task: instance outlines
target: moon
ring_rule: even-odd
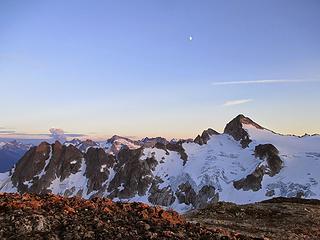
[[[192,41],[193,39],[194,38],[190,35],[188,39],[190,40],[188,41]]]

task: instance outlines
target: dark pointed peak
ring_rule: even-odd
[[[229,122],[226,126],[223,133],[231,135],[236,141],[239,141],[243,148],[246,148],[252,141],[248,133],[243,127],[243,125],[250,125],[258,129],[265,129],[253,121],[249,118],[241,114]]]
[[[248,117],[244,116],[243,114],[239,114],[239,115],[229,122],[229,123],[234,122],[236,122],[240,124],[244,124],[253,126],[257,128],[258,129],[264,129],[264,128],[252,120]]]
[[[45,142],[41,142],[36,148],[37,153],[38,152],[41,152],[46,151],[47,147],[48,149],[50,145],[49,143],[44,141]]]
[[[202,136],[207,135],[211,136],[216,135],[217,135],[221,134],[211,128],[207,128],[209,129],[203,131]]]
[[[53,145],[57,147],[62,147],[62,143],[61,145],[60,141],[56,140],[54,144]]]
[[[206,144],[210,138],[210,137],[214,135],[218,135],[221,134],[216,131],[210,128],[207,128],[209,129],[203,131],[202,134],[197,136],[194,140],[194,142],[199,144],[200,145]]]

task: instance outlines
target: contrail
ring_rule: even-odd
[[[263,80],[239,81],[230,81],[216,82],[212,82],[212,85],[233,85],[250,84],[269,84],[286,83],[295,83],[312,82],[319,82],[319,80],[298,80],[280,79],[275,79],[273,80]]]
[[[243,104],[253,101],[253,99],[238,99],[240,100],[235,100],[227,101],[222,105],[226,106],[231,106]]]

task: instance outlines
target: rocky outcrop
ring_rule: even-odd
[[[176,198],[173,191],[170,186],[168,186],[161,188],[159,186],[159,180],[155,180],[152,184],[150,189],[149,192],[148,201],[154,205],[169,206],[174,202]]]
[[[108,192],[111,192],[110,197],[129,198],[134,196],[137,194],[141,196],[145,195],[148,188],[152,182],[153,178],[152,172],[155,168],[158,163],[154,158],[148,158],[145,160],[140,160],[143,150],[142,148],[137,149],[133,150],[125,147],[118,153],[117,158],[118,162],[114,168],[116,173],[114,177],[111,181],[108,188]]]
[[[265,159],[267,163],[267,166],[269,170],[267,173],[271,176],[275,176],[274,175],[279,173],[282,167],[283,162],[279,156],[279,152],[277,148],[274,145],[270,144],[260,144],[255,147],[255,156],[261,159]]]
[[[206,144],[210,138],[210,137],[214,135],[218,135],[220,134],[216,131],[210,128],[206,130],[201,133],[203,134],[197,136],[194,140],[194,142],[200,145]]]
[[[140,141],[142,146],[146,148],[151,148],[155,146],[157,142],[158,143],[162,144],[165,145],[166,145],[170,142],[165,139],[166,138],[161,137],[157,137],[153,138],[146,137],[144,138]]]
[[[179,142],[170,142],[166,144],[165,144],[158,142],[156,143],[154,147],[160,149],[165,150],[167,155],[169,155],[169,152],[167,151],[174,151],[179,153],[180,155],[180,157],[183,161],[183,165],[185,165],[187,160],[188,160],[188,156],[185,151],[185,150],[182,145],[183,142],[181,141],[177,141]]]
[[[20,160],[16,165],[13,174],[11,178],[13,185],[16,186],[19,192],[25,192],[28,190],[28,186],[24,184],[25,182],[32,181],[34,177],[40,173],[45,168],[46,164],[46,160],[50,158],[51,150],[52,152],[51,145],[43,141],[39,146],[31,148]]]
[[[111,153],[117,155],[122,148],[125,147],[131,149],[137,149],[143,146],[141,142],[132,140],[128,138],[119,136],[118,135],[114,135],[114,136],[107,140],[105,146],[109,153]]]
[[[197,209],[205,207],[209,204],[218,202],[219,198],[219,194],[215,192],[215,187],[206,185],[202,187],[198,193],[193,189],[189,182],[185,182],[187,183],[180,184],[176,192],[176,195],[178,199],[179,203],[183,203],[187,205],[192,205],[194,209],[195,208]]]
[[[31,148],[17,164],[12,176],[12,182],[17,188],[19,192],[44,193],[50,191],[48,188],[53,180],[57,178],[61,181],[68,178],[72,174],[79,172],[81,165],[84,163],[86,167],[85,176],[88,180],[87,185],[88,190],[87,194],[95,190],[100,190],[102,184],[109,176],[109,169],[115,162],[115,158],[111,155],[106,154],[104,150],[100,148],[91,148],[85,153],[71,144],[67,146],[60,144],[60,142],[56,142],[51,145],[43,141],[38,147]],[[73,193],[73,189],[69,189],[67,195]]]
[[[176,195],[179,201],[179,203],[183,203],[189,205],[194,205],[196,201],[197,195],[197,194],[190,184],[189,182],[185,182],[187,183],[180,184],[178,187],[177,192],[176,190]]]
[[[58,142],[51,144],[44,142],[37,147],[32,147],[17,164],[12,176],[12,182],[17,188],[19,192],[45,193],[53,180],[58,177],[62,180],[66,179],[72,174],[76,173],[79,170],[83,156],[80,150],[73,146],[65,146]]]
[[[246,117],[243,115],[239,115],[227,124],[224,130],[224,133],[231,135],[236,141],[240,141],[241,146],[244,148],[248,147],[248,146],[252,141],[248,133],[244,128],[243,130],[243,124],[254,126],[256,128],[261,129],[265,129],[259,125],[251,120],[250,118]]]
[[[218,202],[219,200],[219,194],[217,193],[216,192],[214,187],[212,186],[204,185],[206,186],[203,186],[197,195],[196,201],[194,205],[194,206],[196,209],[200,209],[205,207],[209,204],[213,204]]]
[[[116,161],[114,156],[112,155],[107,154],[103,149],[99,148],[91,148],[87,151],[85,161],[86,159],[86,170],[85,174],[88,179],[87,188],[88,186],[88,194],[92,192],[92,191],[96,191],[101,190],[102,186],[102,182],[103,183],[108,179],[110,172],[109,168],[113,167]]]
[[[242,239],[248,239],[243,236],[248,235],[255,239],[291,240],[296,239],[320,239],[320,200],[289,198],[275,198],[266,201],[242,205],[238,205],[226,202],[220,202],[216,204],[212,204],[203,209],[197,211],[193,211],[185,215],[187,220],[201,224],[203,226],[219,228],[229,231],[239,231],[243,234]]]
[[[239,189],[243,189],[245,191],[251,190],[253,191],[257,191],[261,189],[261,184],[264,174],[264,169],[261,167],[257,167],[254,172],[246,176],[246,178],[236,181],[233,182],[234,187],[239,190]]]
[[[255,156],[260,159],[265,161],[260,164],[255,170],[254,172],[246,176],[247,177],[238,181],[234,181],[234,187],[237,189],[242,189],[246,191],[249,190],[257,191],[261,189],[261,183],[264,175],[267,174],[272,177],[280,172],[283,163],[280,157],[278,156],[279,152],[275,146],[271,144],[261,144],[255,147]],[[267,196],[272,196],[272,191],[266,193]]]
[[[77,147],[79,149],[83,152],[85,152],[90,148],[95,147],[99,147],[99,144],[89,139],[86,140],[80,143]]]

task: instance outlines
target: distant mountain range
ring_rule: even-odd
[[[147,138],[137,141],[115,135],[106,142],[99,143],[89,140],[83,141],[76,139],[64,143],[56,142],[52,144],[44,142],[28,150],[10,171],[0,174],[0,191],[9,192],[53,193],[69,196],[77,195],[86,198],[97,196],[107,197],[117,201],[137,201],[174,208],[179,211],[205,207],[209,203],[220,201],[229,201],[237,203],[246,203],[264,200],[275,196],[290,197],[320,198],[320,135],[306,135],[302,137],[281,135],[264,128],[247,117],[239,115],[227,124],[222,134],[212,129],[207,129],[193,140],[175,140],[169,141],[163,138]]]
[[[29,149],[32,145],[26,144],[21,143],[17,141],[11,141],[9,142],[0,142],[0,172],[5,172],[10,170],[13,166]]]

